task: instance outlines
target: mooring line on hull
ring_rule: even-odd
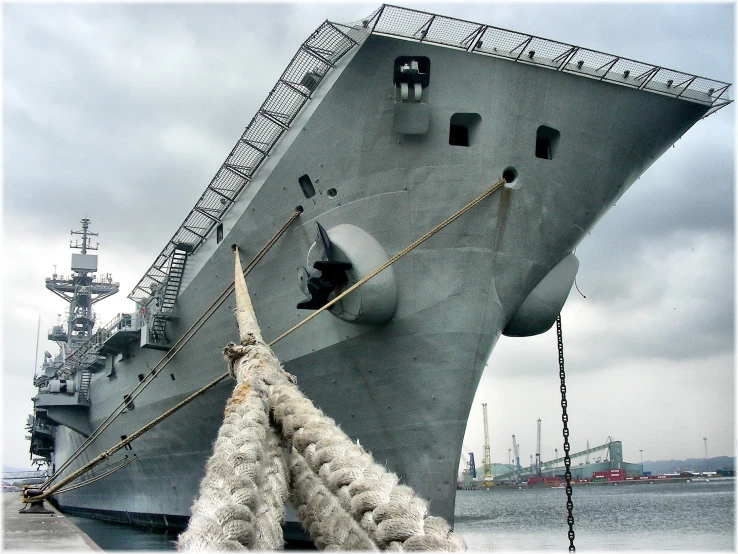
[[[400,252],[396,254],[389,260],[333,299],[324,306],[272,341],[267,345],[270,347],[301,327],[322,312],[328,309],[343,298],[426,241],[492,194],[501,188],[507,181],[503,178],[452,215]],[[226,372],[207,385],[148,424],[132,435],[123,440],[79,469],[43,494],[34,500],[41,500],[51,495],[63,485],[80,476],[104,459],[125,446],[173,413],[216,384],[230,375]],[[255,264],[269,249],[265,246],[249,264],[243,272],[244,277],[252,269]],[[274,243],[301,212],[297,210],[290,219],[267,245]],[[108,419],[112,418],[99,433],[96,429],[88,440],[87,446],[114,421],[115,417],[111,414]],[[235,279],[221,295],[222,299],[220,303],[234,290],[236,281]],[[164,361],[164,365],[157,370],[156,366],[152,371],[160,372],[168,362],[186,343],[186,340],[171,356]],[[54,479],[65,466],[57,472],[43,485],[42,490]],[[66,467],[74,459],[70,458],[66,463]],[[81,450],[75,453],[74,458],[81,454]],[[201,318],[211,309],[209,307]],[[135,394],[139,395],[143,388]],[[127,403],[123,402],[119,408]],[[219,301],[215,301],[211,307]],[[217,309],[220,304],[213,309]]]
[[[123,448],[158,424],[165,419],[214,386],[230,375],[225,373],[212,381],[147,424],[134,433],[99,455],[85,465],[46,490],[42,494],[32,497],[23,496],[23,502],[30,502],[34,503],[43,501],[50,496],[56,493],[65,485],[80,477],[91,469]]]
[[[144,378],[106,418],[76,450],[58,470],[44,482],[40,488],[44,490],[103,432],[108,428],[123,411],[124,407],[134,400],[158,375],[223,303],[234,290],[234,281],[229,284],[213,302],[178,340],[172,347],[150,371]],[[301,208],[296,210],[285,223],[254,257],[244,269],[244,276],[248,274],[282,236],[302,212]]]
[[[86,486],[102,479],[114,473],[138,459],[137,455],[134,454],[132,458],[126,456],[123,460],[119,461],[117,466],[103,473],[86,480],[62,489],[55,491],[55,494],[60,494]]]
[[[245,280],[241,276],[238,249],[235,245],[236,303],[234,314],[238,322],[240,345],[230,341],[222,351],[228,361],[229,373],[237,382],[226,405],[224,417],[193,504],[187,530],[178,537],[177,550],[193,551],[240,550],[274,551],[284,549],[283,525],[286,500],[290,499],[303,526],[319,549],[347,551],[360,550],[421,551],[465,551],[466,544],[444,519],[431,514],[428,501],[419,496],[408,486],[400,484],[400,478],[375,460],[372,455],[346,435],[335,421],[327,416],[297,387],[296,378],[285,371],[275,353],[265,343],[250,299]]]

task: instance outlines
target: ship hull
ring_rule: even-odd
[[[354,54],[307,121],[290,139],[291,143],[237,219],[225,231],[225,239],[206,253],[193,255],[177,303],[178,319],[169,324],[168,333],[175,340],[189,328],[233,278],[232,243],[238,244],[246,260],[255,255],[300,204],[305,211],[246,278],[265,340],[276,338],[309,313],[294,306],[303,299],[294,270],[304,264],[318,221],[327,229],[349,222],[373,236],[391,257],[499,180],[505,170],[513,166],[518,176],[511,186],[500,190],[394,265],[399,300],[393,320],[383,325],[356,325],[325,313],[275,345],[275,352],[303,391],[350,436],[430,502],[431,513],[453,521],[455,485],[461,447],[472,400],[491,351],[512,317],[537,284],[574,249],[596,222],[648,166],[708,110],[706,106],[510,61],[373,35]],[[181,527],[188,515],[234,382],[226,380],[131,444],[139,460],[100,482],[56,496],[60,508],[149,524]],[[226,369],[219,350],[238,335],[231,299],[222,306],[129,409],[69,468],[70,472],[148,422],[220,374]],[[426,134],[412,136],[393,132],[392,64],[398,56],[427,56],[431,61],[431,83],[426,94],[431,120]],[[96,372],[91,387],[90,424],[94,429],[158,362],[163,352],[134,345],[114,360],[114,373]],[[449,120],[458,113],[479,115],[481,122],[469,147],[449,145]],[[535,132],[541,124],[557,130],[561,137],[553,160],[535,157]],[[58,468],[83,440],[83,436],[61,425],[55,436],[55,463]],[[318,193],[308,200],[298,185],[298,177],[308,174]]]

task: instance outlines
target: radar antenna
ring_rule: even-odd
[[[99,242],[92,246],[91,237],[99,235],[89,230],[90,219],[81,219],[82,229],[78,231],[71,230],[71,235],[81,235],[81,240],[70,241],[70,248],[81,250],[79,254],[73,252],[71,268],[73,273],[68,277],[57,275],[55,266],[53,278],[46,278],[46,288],[53,292],[70,304],[66,330],[58,324],[49,331],[49,340],[65,342],[73,351],[90,339],[95,322],[95,316],[92,308],[93,304],[118,292],[119,284],[113,282],[109,275],[98,278],[94,274],[97,270],[97,255],[87,252],[98,250]]]

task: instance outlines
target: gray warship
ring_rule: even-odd
[[[195,205],[129,296],[137,308],[96,329],[92,305],[119,290],[109,275],[98,277],[88,220],[83,220],[81,253],[72,255],[72,276],[47,279],[46,287],[70,303],[68,321],[51,329],[47,337],[61,345],[60,355],[48,358],[34,381],[39,388],[29,426],[32,453],[66,476],[224,372],[220,349],[238,335],[230,297],[179,351],[177,345],[232,279],[232,244],[238,244],[244,259],[255,257],[288,220],[292,222],[246,278],[266,341],[283,333],[503,178],[503,187],[338,304],[274,345],[275,352],[304,392],[346,432],[430,502],[431,512],[452,522],[459,454],[474,394],[490,354],[500,336],[532,336],[550,329],[566,300],[579,266],[573,251],[595,224],[652,163],[699,120],[730,103],[730,84],[497,27],[384,4],[367,18],[347,25],[326,21],[304,42]],[[130,444],[124,453],[136,459],[103,479],[104,468],[91,471],[88,485],[57,494],[53,502],[67,513],[150,526],[184,528],[233,383],[225,380]],[[71,463],[66,463],[119,405],[121,415]],[[152,376],[164,356],[166,368]],[[132,399],[142,382],[147,389]]]

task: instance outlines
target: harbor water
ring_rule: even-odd
[[[579,486],[574,488],[575,544],[577,549],[592,551],[650,550],[713,551],[735,550],[735,492],[733,479],[712,481],[598,486]],[[568,545],[564,489],[524,487],[473,491],[457,491],[455,531],[462,535],[471,551],[566,550]],[[71,516],[72,521],[104,550],[175,550],[176,534],[144,530]]]
[[[576,486],[573,490],[575,545],[581,551],[662,550],[710,551],[735,549],[735,502],[734,479],[700,482]],[[455,529],[464,537],[470,550],[479,551],[502,550],[566,550],[569,546],[565,489],[523,487],[488,491],[459,491],[457,495]]]

